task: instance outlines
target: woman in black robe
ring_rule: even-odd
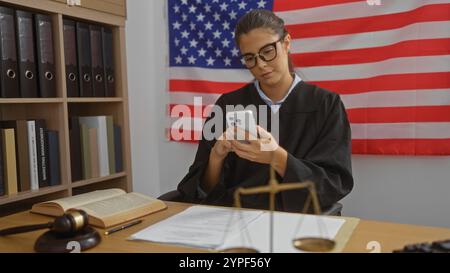
[[[235,32],[236,42],[240,49],[245,64],[256,80],[235,91],[222,95],[215,104],[225,113],[227,105],[256,106],[269,107],[268,116],[275,114],[279,121],[279,138],[271,136],[271,118],[266,116],[267,126],[258,126],[259,138],[245,143],[229,138],[230,130],[226,130],[218,140],[207,140],[204,132],[194,161],[188,173],[178,185],[178,190],[185,202],[229,206],[233,205],[233,193],[239,187],[253,187],[268,184],[270,165],[275,169],[279,183],[301,182],[309,179],[315,184],[321,208],[326,209],[347,195],[353,189],[353,180],[351,168],[351,132],[344,106],[339,95],[303,81],[293,72],[289,56],[291,38],[284,26],[284,22],[270,11],[262,10],[254,10],[243,16],[238,22]],[[307,190],[292,190],[278,193],[276,199],[276,210],[301,212],[307,196]],[[268,194],[242,196],[242,205],[249,208],[268,209],[269,203]],[[272,149],[261,149],[262,145],[271,145]],[[215,117],[213,113],[206,122]]]

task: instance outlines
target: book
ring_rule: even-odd
[[[5,195],[6,187],[4,175],[4,169],[3,150],[3,137],[1,133],[0,134],[0,196],[1,196]]]
[[[81,126],[86,125],[87,129],[93,128],[97,128],[97,149],[99,164],[99,173],[101,177],[110,175],[109,161],[108,148],[108,131],[107,116],[82,116],[78,118]],[[95,152],[91,146],[91,152]],[[112,126],[112,124],[109,125]]]
[[[29,151],[28,149],[30,172],[30,186],[31,190],[38,190],[39,188],[39,184],[38,165],[37,161],[38,161],[37,155],[36,136],[36,131],[35,120],[29,120],[28,122],[27,120],[28,136],[28,145]]]
[[[102,228],[106,228],[120,224],[150,214],[166,209],[167,205],[162,201],[136,192],[126,193],[123,189],[113,188],[114,189],[99,190],[73,196],[45,202],[39,203],[32,206],[31,212],[51,216],[60,216],[72,209],[84,210],[89,216],[89,224]]]
[[[114,130],[113,116],[106,116],[107,137],[108,155],[109,172],[112,174],[116,173],[115,155]]]
[[[81,142],[81,134],[79,122],[77,117],[69,117],[69,132],[70,152],[71,174],[71,181],[78,181],[83,179],[82,157]]]
[[[60,155],[59,157],[60,152],[59,147],[59,138],[58,131],[49,130],[48,129],[47,134],[49,153],[48,152],[49,156],[48,155],[49,161],[49,175],[50,173],[49,181],[49,185],[51,186],[60,185],[61,183],[60,160]]]
[[[48,144],[46,136],[47,127],[46,126],[46,121],[43,119],[35,119],[35,134],[36,140],[37,162],[38,170],[39,188],[43,188],[49,186],[48,163]]]
[[[122,172],[124,170],[123,166],[123,162],[122,157],[123,159],[122,148],[121,128],[119,125],[114,124],[113,128],[114,134],[114,146],[115,166],[115,170],[118,174],[118,172]]]
[[[83,179],[87,179],[91,178],[91,161],[90,150],[91,152],[89,137],[89,131],[88,127],[84,124],[80,124],[80,132],[81,146],[82,168],[82,177]]]
[[[15,130],[15,146],[17,164],[18,186],[18,191],[21,192],[30,190],[30,172],[28,154],[28,137],[27,120],[5,120],[0,122],[0,128],[5,129],[11,128]]]
[[[15,142],[15,130],[11,128],[9,129],[1,129],[2,141],[2,146],[4,167],[5,189],[6,194],[9,195],[18,194],[17,166]]]
[[[88,129],[89,139],[89,143],[90,151],[89,156],[90,154],[91,170],[91,178],[95,178],[100,176],[99,168],[99,162],[98,145],[97,132],[97,128],[90,128]]]

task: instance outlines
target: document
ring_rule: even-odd
[[[335,240],[338,232],[346,221],[345,219],[323,216],[299,214],[292,213],[278,212],[273,212],[273,228],[271,233],[270,228],[270,212],[265,212],[258,220],[248,225],[248,232],[244,232],[238,233],[234,236],[228,238],[221,247],[221,249],[240,247],[249,247],[257,249],[261,253],[270,253],[270,240],[273,244],[273,252],[278,253],[296,253],[301,252],[293,246],[293,239],[299,238],[312,237]]]
[[[227,237],[237,233],[250,223],[262,215],[263,211],[239,210],[235,210],[227,208],[221,208],[201,206],[193,206],[180,213],[153,225],[132,235],[129,239],[136,240],[143,240],[161,243],[176,244],[201,248],[219,248]]]
[[[329,239],[336,239],[338,233],[349,218],[345,218],[278,212],[271,213],[267,211],[237,209],[233,208],[222,208],[203,206],[193,206],[180,213],[146,228],[132,235],[129,239],[134,240],[141,240],[169,244],[173,244],[201,248],[206,248],[220,251],[227,248],[240,247],[248,247],[257,249],[261,253],[270,252],[270,241],[273,241],[273,252],[287,253],[300,251],[293,247],[292,240],[299,237],[321,237]],[[346,232],[348,237],[356,225],[357,221],[350,221],[350,232]],[[349,238],[342,238],[338,244],[341,248]],[[274,229],[270,230],[271,216]]]

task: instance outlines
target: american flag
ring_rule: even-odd
[[[254,79],[244,67],[239,57],[240,53],[234,42],[234,27],[238,19],[249,10],[258,8],[272,10],[283,19],[292,37],[291,55],[297,73],[306,81],[340,94],[348,113],[352,131],[353,154],[435,155],[450,155],[450,0],[250,0],[168,0],[168,21],[170,45],[169,108],[170,124],[167,132],[170,140],[187,141],[199,138],[205,116],[202,107],[195,107],[194,98],[200,99],[204,107],[213,104],[220,95],[239,88]],[[173,111],[176,104],[191,110],[191,115],[180,118],[180,113]],[[190,125],[178,130],[180,120]],[[183,132],[191,136],[183,139]]]

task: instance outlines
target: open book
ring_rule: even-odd
[[[84,210],[89,216],[89,223],[97,227],[106,228],[120,224],[167,208],[167,206],[163,201],[134,192],[128,193],[121,189],[108,189],[106,190],[100,190],[78,195],[40,203],[33,205],[31,212],[41,214],[53,216],[60,216],[70,209],[77,209]]]

